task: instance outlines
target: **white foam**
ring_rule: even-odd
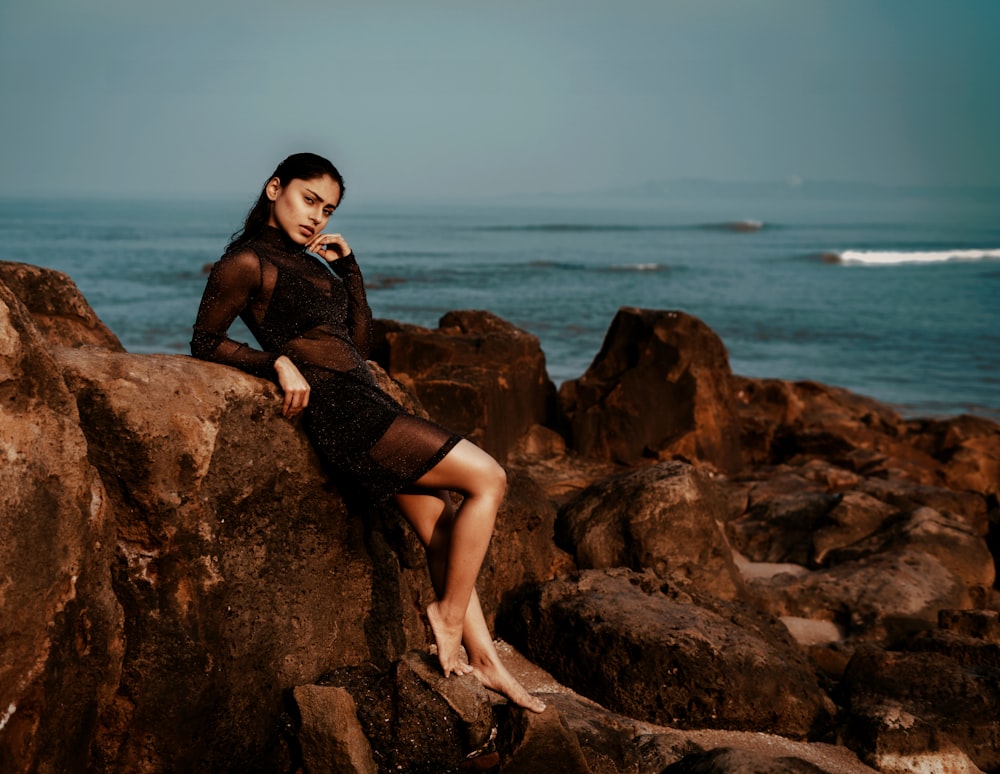
[[[842,264],[872,265],[921,264],[958,261],[1000,260],[1000,249],[956,249],[939,251],[867,251],[849,250],[832,254]]]

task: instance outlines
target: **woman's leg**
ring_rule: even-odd
[[[457,491],[463,495],[462,505],[450,521],[450,529],[440,525],[435,529],[446,529],[446,536],[432,536],[431,546],[442,548],[445,559],[444,577],[438,590],[438,600],[428,606],[427,613],[437,644],[439,660],[445,675],[467,670],[458,657],[466,615],[474,590],[474,585],[487,550],[498,510],[506,489],[506,475],[502,467],[489,455],[470,442],[462,440],[431,470],[416,482],[418,488]]]
[[[407,520],[412,526],[426,549],[431,580],[438,595],[442,595],[445,585],[455,515],[448,492],[415,489],[397,496],[396,501]],[[502,664],[487,626],[477,594],[473,588],[463,622],[462,637],[473,672],[485,686],[506,696],[516,704],[536,712],[544,711],[545,704],[526,690]]]

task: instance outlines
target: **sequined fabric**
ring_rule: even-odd
[[[195,357],[240,368],[252,374],[275,380],[274,361],[283,354],[293,361],[311,386],[309,405],[304,414],[304,426],[315,448],[340,485],[360,486],[374,500],[384,500],[421,477],[448,453],[461,438],[436,424],[410,414],[378,387],[365,359],[369,351],[372,319],[360,270],[353,254],[328,264],[288,239],[281,230],[267,226],[262,233],[226,253],[212,268],[200,306],[190,347]],[[248,325],[261,349],[229,339],[228,330],[238,315]]]

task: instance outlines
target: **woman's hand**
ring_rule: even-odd
[[[305,244],[305,248],[309,251],[319,255],[329,262],[332,262],[340,258],[345,257],[351,253],[351,249],[346,241],[340,233],[332,234],[321,233],[316,235]]]
[[[310,390],[310,386],[293,362],[286,356],[282,355],[275,361],[274,366],[281,388],[284,394],[284,401],[282,413],[284,417],[291,418],[302,412],[308,405]]]

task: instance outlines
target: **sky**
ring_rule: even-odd
[[[0,0],[0,196],[214,197],[255,193],[283,156],[307,149],[330,157],[345,175],[352,196],[447,198],[583,192],[688,178],[728,181],[834,180],[893,185],[1000,185],[1000,3],[995,0],[511,0],[454,0],[341,2],[327,0]]]

